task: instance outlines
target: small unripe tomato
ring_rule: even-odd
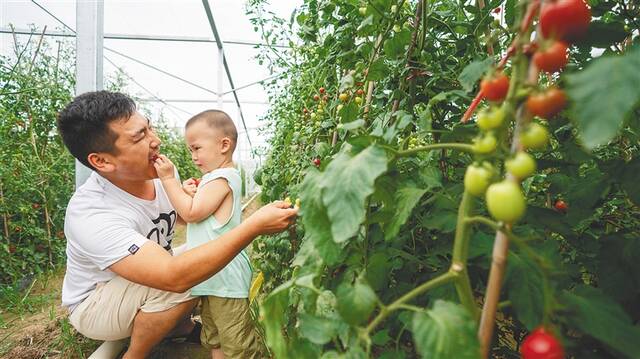
[[[534,173],[536,169],[536,163],[532,156],[527,153],[523,151],[519,151],[513,158],[506,160],[505,164],[506,170],[518,179],[523,179],[528,177]]]
[[[547,129],[543,126],[537,123],[531,123],[521,135],[520,140],[522,144],[525,148],[536,149],[540,149],[545,147],[549,141],[549,133]]]
[[[564,359],[564,350],[560,342],[552,334],[547,332],[543,327],[538,327],[525,338],[522,344],[520,351],[522,355],[522,359]]]
[[[502,107],[493,109],[481,111],[478,116],[477,123],[479,128],[486,131],[497,128],[501,126],[504,120],[505,116],[505,111]]]
[[[491,170],[487,166],[483,166],[469,165],[466,170],[464,178],[464,184],[466,191],[475,196],[480,196],[484,194],[486,190],[490,183],[493,174]]]
[[[346,93],[340,93],[339,96],[339,100],[345,102],[349,99],[349,95]]]
[[[511,223],[516,221],[524,215],[526,208],[526,200],[518,184],[511,180],[506,179],[501,182],[490,185],[486,192],[486,199],[487,207],[491,216],[500,221]]]
[[[481,154],[487,154],[492,152],[496,150],[497,144],[497,139],[492,133],[488,133],[483,136],[475,139],[473,146],[473,152]]]

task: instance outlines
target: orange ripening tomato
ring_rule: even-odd
[[[543,92],[530,95],[526,102],[526,107],[530,113],[536,116],[547,119],[551,118],[562,110],[565,106],[567,101],[565,92],[555,87],[552,87]]]

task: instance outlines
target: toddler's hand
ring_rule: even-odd
[[[164,155],[159,155],[155,161],[154,166],[160,179],[163,180],[175,178],[175,168],[173,163]]]
[[[190,178],[184,181],[183,181],[182,185],[183,191],[189,195],[189,196],[194,197],[195,194],[197,190],[197,183],[195,179],[194,178]]]

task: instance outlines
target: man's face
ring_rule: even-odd
[[[111,156],[115,165],[115,169],[114,173],[120,178],[128,180],[143,180],[156,178],[157,174],[153,164],[153,162],[159,153],[159,149],[161,142],[152,129],[149,120],[142,116],[139,112],[135,112],[129,119],[116,120],[109,124],[110,129],[117,134],[117,139],[115,143],[116,154]]]

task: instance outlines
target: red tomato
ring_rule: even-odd
[[[557,200],[554,206],[555,209],[560,212],[566,213],[568,209],[568,205],[562,200]]]
[[[320,94],[324,94],[325,93],[325,89],[326,88],[323,87],[319,88],[319,90]]]
[[[591,13],[590,9],[584,0],[550,0],[545,2],[541,9],[540,20],[540,25],[543,37],[548,38],[561,39],[570,42],[574,41],[586,33],[591,19]]]
[[[541,70],[551,73],[557,72],[563,69],[566,65],[568,61],[568,48],[567,44],[561,41],[555,41],[545,49],[540,49],[534,54],[533,59],[534,64]]]
[[[522,344],[520,351],[522,355],[522,359],[564,359],[564,351],[561,344],[553,335],[549,333],[542,327],[538,327],[526,337]]]
[[[313,163],[316,167],[320,167],[321,163],[321,160],[319,158],[315,158],[314,160],[313,158]]]
[[[566,96],[563,91],[555,87],[552,87],[544,92],[530,95],[526,102],[526,106],[529,112],[534,115],[542,118],[549,119],[561,111],[566,106]]]
[[[197,187],[198,186],[201,180],[197,178],[194,178],[194,183]]]
[[[313,98],[315,101],[319,101],[320,100],[320,96],[316,94],[316,95],[313,96]]]
[[[481,82],[480,86],[483,94],[485,98],[491,101],[502,101],[506,97],[509,87],[509,78],[501,72],[497,72],[491,77],[485,77]]]
[[[362,96],[364,93],[364,91],[362,89],[358,89],[356,92],[358,96]]]

